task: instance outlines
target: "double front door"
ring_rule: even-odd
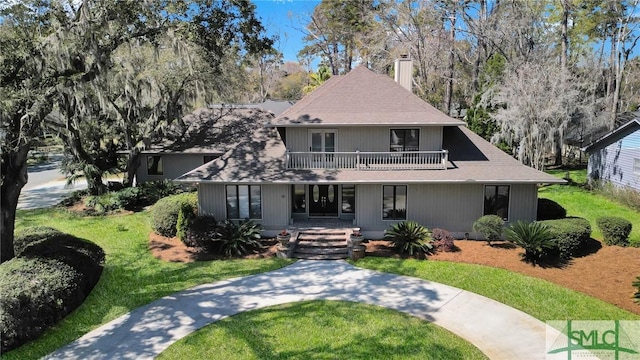
[[[338,185],[310,185],[309,194],[309,216],[321,216],[338,217]]]

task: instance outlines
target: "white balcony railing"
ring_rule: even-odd
[[[414,169],[418,170],[427,169],[436,169],[443,170],[447,168],[448,158],[448,150],[443,150],[439,151],[418,151],[396,152],[291,152],[287,151],[286,156],[287,169],[342,169],[365,170],[403,170]]]

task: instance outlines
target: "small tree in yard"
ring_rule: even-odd
[[[640,275],[633,284],[637,289],[637,290],[634,295],[634,298],[637,303],[640,304]]]
[[[474,222],[473,227],[473,231],[477,232],[483,235],[490,246],[492,245],[490,241],[495,241],[500,239],[503,231],[504,221],[500,216],[494,215],[485,215]]]
[[[548,226],[537,222],[526,223],[526,222],[519,221],[509,226],[505,231],[507,239],[515,245],[521,247],[525,250],[524,257],[525,261],[537,262],[544,255],[546,250],[553,248],[555,245],[553,241],[553,234]]]

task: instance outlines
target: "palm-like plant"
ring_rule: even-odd
[[[216,232],[216,238],[221,241],[221,249],[226,257],[236,256],[241,256],[247,254],[248,252],[261,246],[259,239],[261,238],[261,229],[260,225],[251,220],[242,221],[237,225],[230,221],[226,220],[218,225],[218,228]]]
[[[633,286],[637,288],[637,292],[633,295],[634,300],[640,304],[640,276],[638,276],[636,280],[633,284]]]
[[[413,221],[405,221],[393,225],[385,231],[384,239],[391,241],[392,245],[401,253],[406,253],[411,255],[430,252],[433,248],[431,234],[425,227]]]
[[[546,250],[553,248],[555,244],[553,241],[553,235],[548,226],[538,222],[532,222],[530,223],[519,221],[505,229],[507,240],[517,246],[521,247],[525,250],[524,259],[530,261],[537,261],[545,254]]]

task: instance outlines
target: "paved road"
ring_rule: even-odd
[[[75,183],[70,186],[66,186],[66,181],[64,177],[60,172],[61,155],[51,155],[51,161],[45,164],[33,165],[28,168],[28,182],[22,190],[18,203],[17,209],[33,209],[53,206],[59,203],[66,195],[75,190],[83,189],[87,187],[86,181],[82,180]]]
[[[336,300],[366,303],[397,310],[434,323],[455,333],[475,345],[491,359],[545,359],[545,336],[558,337],[558,332],[547,334],[544,323],[520,311],[482,296],[442,284],[418,279],[357,268],[344,261],[321,261],[303,260],[281,269],[261,274],[207,284],[168,296],[132,311],[106,324],[46,357],[48,359],[152,359],[176,341],[204,326],[237,313],[285,303],[312,300]]]

